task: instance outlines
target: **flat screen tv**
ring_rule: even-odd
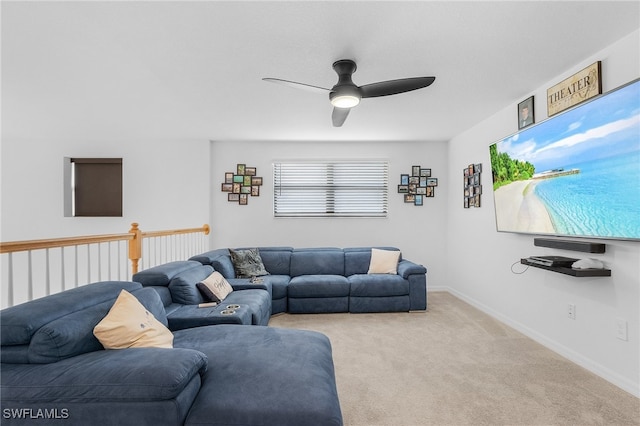
[[[640,78],[492,144],[490,150],[497,231],[532,234],[630,240],[640,240]]]

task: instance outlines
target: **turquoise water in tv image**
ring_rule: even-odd
[[[552,219],[556,232],[567,235],[612,236],[627,238],[639,238],[640,232],[640,152],[631,152],[604,159],[599,159],[584,163],[569,165],[565,169],[579,169],[581,173],[542,180],[536,186],[535,193],[545,205]]]

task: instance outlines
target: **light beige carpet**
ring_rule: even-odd
[[[433,292],[428,295],[429,311],[414,313],[338,314],[283,314],[271,318],[269,326],[315,330],[326,334],[332,342],[337,385],[345,425],[362,426],[475,425],[640,425],[640,400],[555,353],[446,292]]]

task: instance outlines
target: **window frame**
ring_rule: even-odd
[[[389,202],[389,160],[283,160],[272,162],[273,182],[273,215],[277,218],[326,218],[331,217],[348,218],[387,218]]]

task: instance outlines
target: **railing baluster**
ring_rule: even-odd
[[[13,306],[14,302],[14,298],[13,267],[13,253],[9,253],[8,256],[8,280],[9,282],[8,293],[7,297],[9,306]]]
[[[75,250],[75,259],[74,263],[75,269],[75,278],[74,287],[78,287],[79,282],[78,273],[79,275],[78,266],[78,246],[74,246]]]
[[[61,247],[61,289],[63,292],[66,288],[65,281],[66,281],[65,272],[65,262],[64,253],[65,247]]]
[[[46,259],[45,264],[45,293],[46,295],[50,295],[51,288],[50,283],[50,260],[49,256],[50,256],[49,248],[45,249],[45,255]]]
[[[28,300],[32,300],[33,298],[33,287],[32,266],[32,252],[30,249],[28,252]]]

